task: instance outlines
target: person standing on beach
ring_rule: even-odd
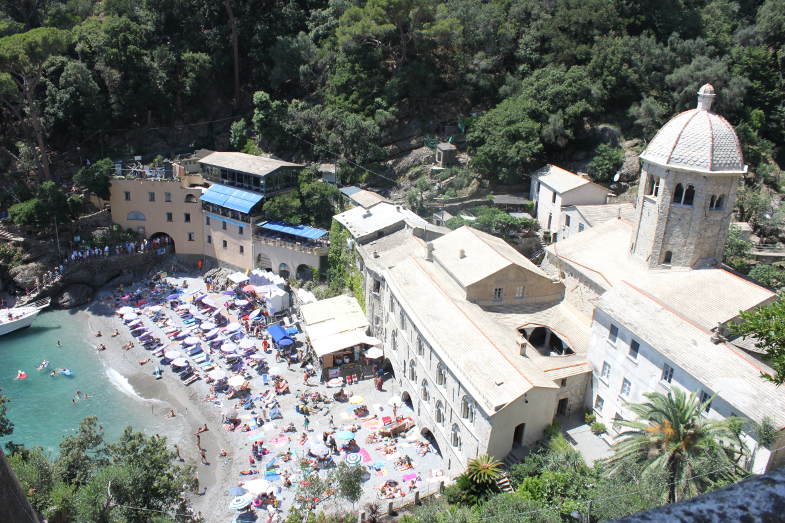
[[[179,447],[176,443],[174,446],[175,452],[176,450],[176,455],[179,461],[183,462],[184,460],[181,456]],[[198,482],[198,479],[197,480]]]
[[[200,455],[202,464],[207,465],[209,465],[209,462],[207,462],[206,457],[206,450],[202,449],[200,449]]]
[[[305,416],[303,422],[305,431],[309,431],[310,420],[309,420],[308,416]]]

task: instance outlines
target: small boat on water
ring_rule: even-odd
[[[39,312],[50,305],[50,299],[46,298],[32,303],[28,305],[11,308],[0,309],[0,336],[30,326]]]
[[[43,360],[39,365],[37,368],[37,370],[43,370],[47,368],[49,366],[50,362],[47,360]]]
[[[63,368],[59,370],[59,373],[66,376],[71,376],[73,375],[73,371],[67,368]]]

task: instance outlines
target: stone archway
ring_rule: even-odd
[[[407,391],[403,391],[401,394],[401,399],[404,404],[411,410],[413,411],[413,405],[412,400],[410,395]]]
[[[256,268],[266,271],[272,271],[272,264],[271,260],[269,256],[263,253],[258,253],[256,261]]]
[[[163,232],[155,232],[150,237],[151,247],[156,248],[163,248],[168,250],[171,252],[175,252],[176,248],[174,239],[168,234]]]
[[[308,281],[312,280],[314,275],[313,273],[313,269],[310,265],[302,264],[297,267],[295,275],[298,280],[304,281]]]
[[[438,455],[441,456],[441,451],[437,441],[434,435],[430,429],[424,426],[421,430],[421,434],[430,444]]]
[[[290,270],[289,266],[285,263],[280,263],[278,267],[278,273],[282,278],[287,279],[290,277]]]

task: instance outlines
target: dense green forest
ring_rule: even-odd
[[[464,131],[474,170],[492,181],[513,181],[545,160],[560,161],[597,147],[595,124],[611,123],[629,137],[647,138],[675,112],[694,105],[698,86],[711,81],[719,92],[716,109],[738,127],[751,169],[763,176],[777,176],[785,154],[785,3],[723,0],[444,0],[1,0],[0,13],[0,171],[21,178],[47,179],[68,176],[86,159],[181,150],[192,146],[229,147],[229,134],[236,149],[262,150],[297,160],[342,160],[347,168],[372,167],[389,157],[384,147],[408,136],[434,134],[449,123]],[[19,201],[25,194],[6,195]]]

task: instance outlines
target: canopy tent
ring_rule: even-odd
[[[245,273],[239,272],[235,272],[237,273],[229,274],[228,279],[237,284],[239,284],[245,282],[249,280],[249,277],[244,274]]]
[[[365,333],[365,329],[357,329],[352,331],[338,333],[328,336],[317,338],[311,338],[311,346],[318,357],[337,352],[358,345],[369,345],[373,346],[381,344],[380,340],[374,337],[370,337]]]
[[[286,279],[272,272],[255,269],[249,274],[250,283],[256,286],[269,285],[274,285],[284,289],[287,285]]]
[[[365,354],[366,358],[371,359],[375,359],[383,356],[383,352],[380,348],[376,347],[372,347],[367,350],[366,350]]]
[[[276,285],[267,284],[269,285],[259,285],[255,286],[256,294],[260,297],[264,299],[272,311],[280,311],[290,307],[289,297],[288,293]]]
[[[324,229],[316,228],[305,225],[292,225],[284,222],[276,221],[259,222],[257,225],[262,229],[289,235],[305,239],[314,240],[321,238],[329,232]]]
[[[270,325],[267,329],[268,332],[278,346],[288,346],[293,344],[294,342],[283,327],[279,325]]]

